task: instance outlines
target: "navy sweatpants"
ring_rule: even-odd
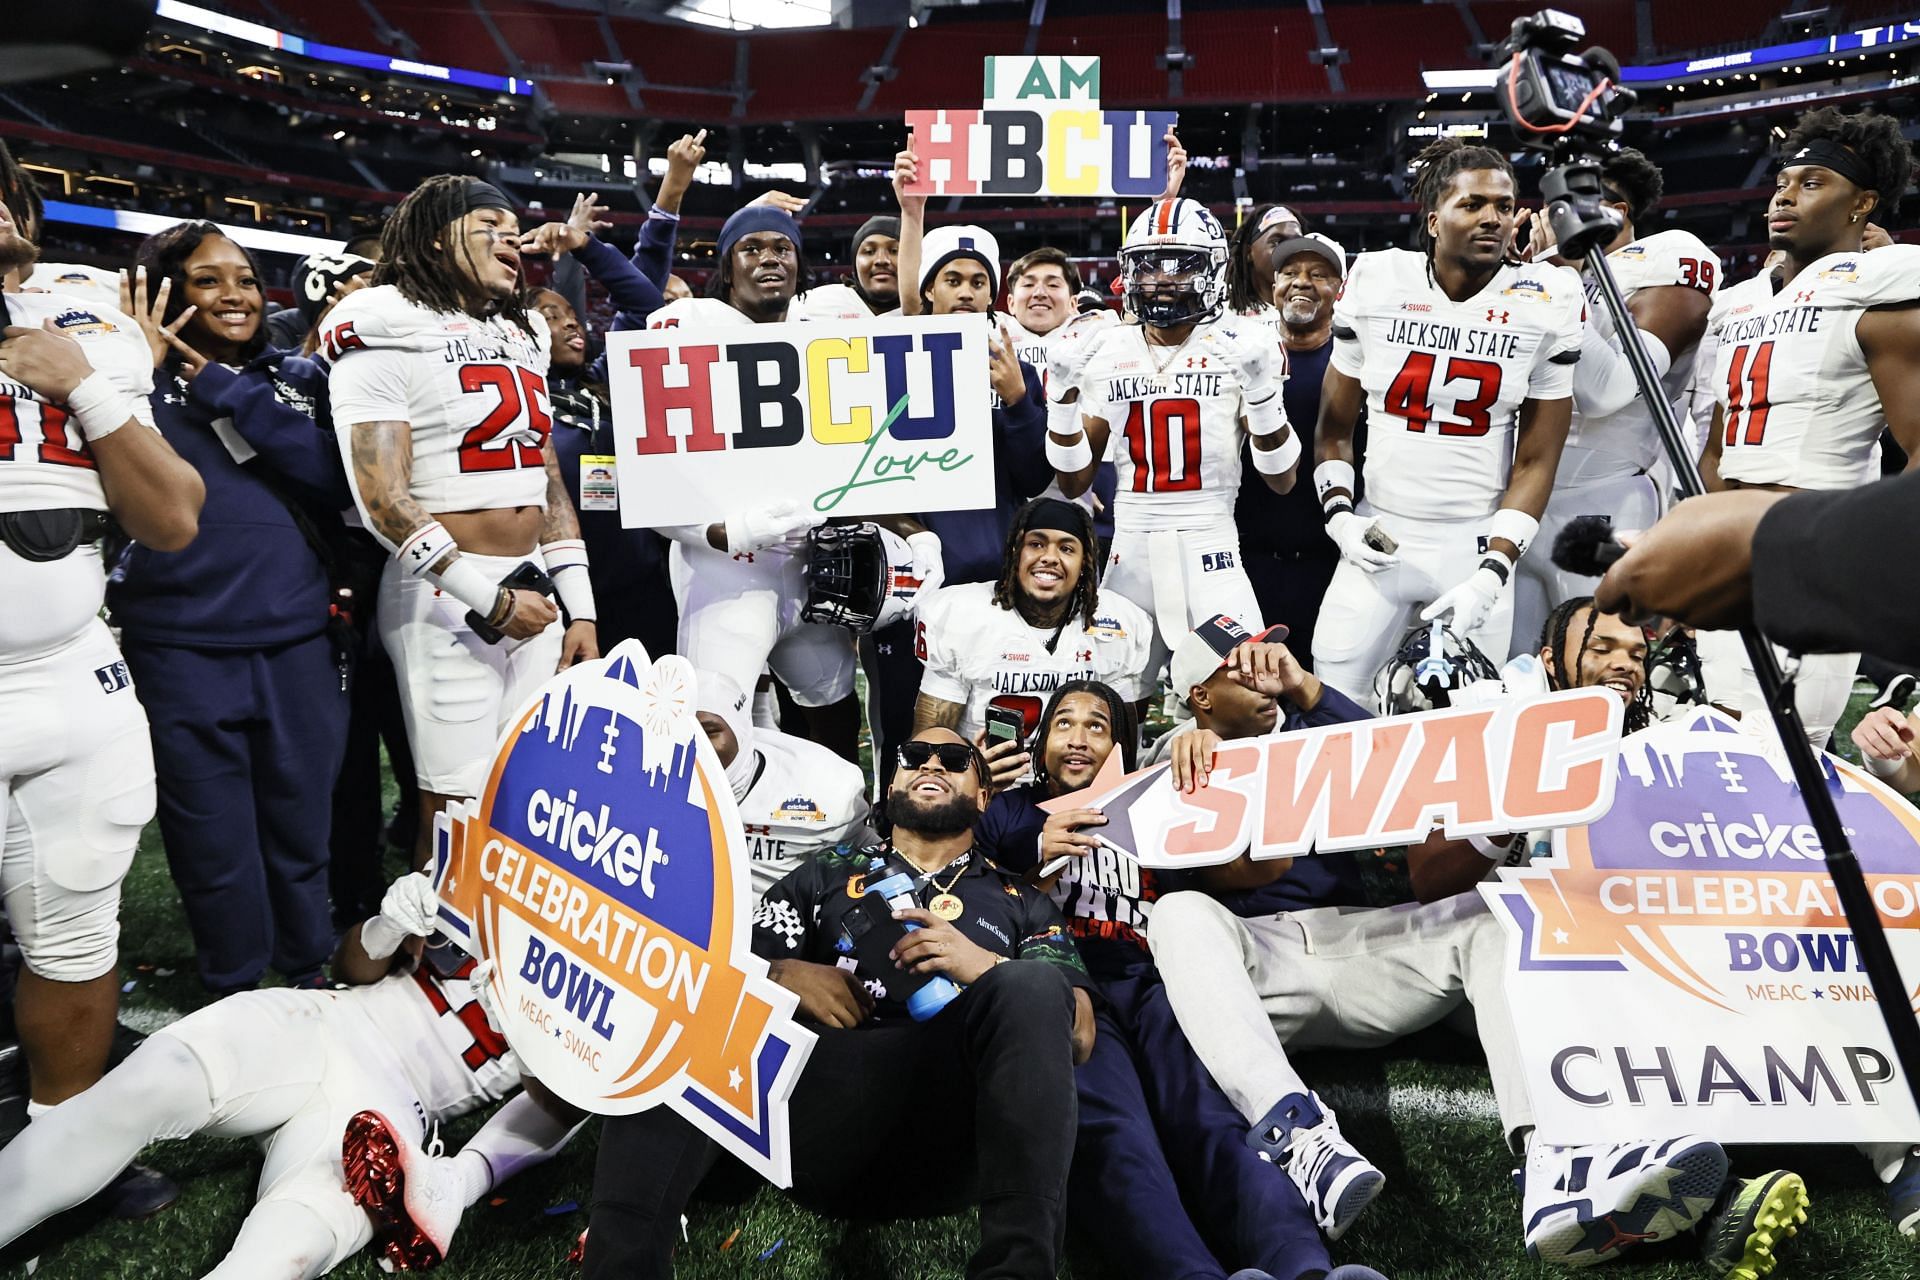
[[[202,982],[216,993],[255,986],[269,966],[291,978],[317,974],[335,945],[327,898],[331,796],[344,745],[349,703],[327,635],[271,649],[219,651],[146,644],[129,631],[121,644],[151,725],[158,790],[158,818],[170,867],[194,936]]]
[[[1220,1280],[1238,1267],[1258,1267],[1283,1280],[1332,1267],[1311,1212],[1284,1170],[1262,1160],[1244,1143],[1248,1125],[1210,1076],[1181,1033],[1157,974],[1100,983],[1095,1047],[1089,1060],[1077,1069],[1079,1127],[1069,1185],[1069,1214],[1077,1230],[1092,1237],[1126,1274],[1152,1280]]]
[[[1285,624],[1290,632],[1284,643],[1305,669],[1312,670],[1312,642],[1320,606],[1340,559],[1329,541],[1326,554],[1279,554],[1263,551],[1243,551],[1241,559],[1260,605],[1262,620],[1268,625]]]

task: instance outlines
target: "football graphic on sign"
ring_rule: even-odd
[[[772,1182],[790,1184],[784,1106],[814,1039],[792,1021],[797,998],[766,978],[766,963],[752,954],[747,852],[731,788],[694,714],[694,670],[677,655],[651,662],[641,645],[627,640],[603,660],[575,666],[549,682],[504,733],[482,796],[437,820],[434,866],[444,932],[493,967],[489,988],[494,1014],[527,1071],[572,1103],[600,1113],[623,1114],[668,1104]]]

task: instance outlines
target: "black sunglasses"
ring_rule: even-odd
[[[930,759],[937,758],[942,769],[949,773],[959,773],[972,770],[977,774],[981,772],[977,752],[967,743],[933,742],[914,740],[902,744],[898,753],[901,766],[909,770],[916,770],[926,765]]]

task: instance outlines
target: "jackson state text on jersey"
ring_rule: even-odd
[[[1569,398],[1584,325],[1584,292],[1573,271],[1544,264],[1502,265],[1482,291],[1456,303],[1433,282],[1425,255],[1400,249],[1364,253],[1355,261],[1335,306],[1332,367],[1361,382],[1367,396],[1369,432],[1363,467],[1368,502],[1379,510],[1407,518],[1454,520],[1486,517],[1496,509],[1509,481],[1518,409],[1525,400]]]
[[[1900,244],[1866,252],[1828,255],[1810,264],[1775,293],[1770,272],[1723,291],[1708,322],[1718,340],[1712,385],[1722,416],[1720,473],[1724,479],[1826,490],[1851,488],[1875,478],[1874,447],[1886,417],[1857,337],[1857,326],[1866,308],[1911,302],[1920,295],[1920,246]]]
[[[1128,701],[1137,701],[1151,690],[1142,682],[1153,632],[1151,621],[1132,602],[1110,592],[1099,595],[1093,627],[1086,627],[1076,614],[1060,633],[1051,653],[1047,647],[1054,628],[1032,628],[1018,612],[992,603],[993,583],[974,583],[943,587],[920,601],[916,650],[925,665],[920,691],[932,697],[964,706],[959,732],[969,738],[984,728],[989,703],[1020,709],[1028,732],[1033,731],[1051,693],[1068,679],[1085,677],[1110,684]]]
[[[1630,243],[1608,255],[1609,264],[1624,297],[1630,302],[1635,292],[1644,288],[1679,287],[1694,289],[1710,299],[1717,295],[1720,283],[1720,258],[1693,233],[1677,229],[1659,232]],[[1567,443],[1569,447],[1580,447],[1621,457],[1642,471],[1652,468],[1662,455],[1663,447],[1646,401],[1637,397],[1617,412],[1598,418],[1582,413],[1577,400]],[[1678,417],[1685,414],[1685,398],[1695,376],[1696,349],[1669,353],[1673,361],[1661,382]],[[1611,318],[1600,301],[1598,282],[1583,277],[1587,296],[1589,325],[1618,349],[1619,343]]]
[[[1226,353],[1255,342],[1274,346],[1265,356],[1278,383],[1285,361],[1270,330],[1234,321],[1205,322],[1177,349],[1147,346],[1142,326],[1128,325],[1100,329],[1087,339],[1091,349],[1081,381],[1082,413],[1105,421],[1110,429],[1108,454],[1116,466],[1115,526],[1127,531],[1193,528],[1232,518],[1240,484],[1244,390]],[[1236,359],[1257,358],[1234,351]]]
[[[530,334],[508,319],[433,312],[405,299],[394,285],[367,287],[348,296],[328,314],[319,351],[332,368],[330,386],[335,428],[345,434],[356,423],[403,420],[412,427],[412,495],[429,513],[545,505],[547,482],[543,453],[552,425],[546,378],[551,338],[546,325],[536,317]]]

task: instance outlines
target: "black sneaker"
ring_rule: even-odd
[[[138,1164],[131,1164],[93,1198],[90,1205],[111,1216],[125,1220],[138,1220],[154,1216],[172,1205],[181,1195],[179,1186],[157,1170]]]
[[[1904,713],[1920,684],[1920,680],[1913,674],[1902,672],[1889,679],[1869,705],[1870,711],[1890,706]]]

